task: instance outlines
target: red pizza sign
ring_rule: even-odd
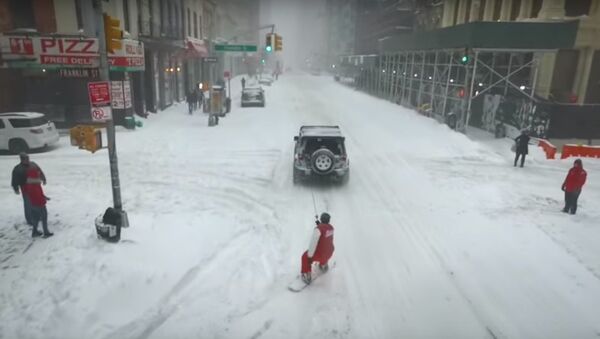
[[[110,86],[108,81],[104,81],[100,82],[92,82],[88,83],[88,90],[90,102],[91,106],[105,106],[110,105],[111,101],[110,92]]]

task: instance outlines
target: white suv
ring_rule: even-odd
[[[0,113],[0,150],[7,150],[13,153],[27,152],[31,149],[35,149],[44,148],[59,141],[59,135],[54,123],[48,121],[43,113],[23,112],[15,112],[13,113]]]

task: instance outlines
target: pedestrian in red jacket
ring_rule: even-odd
[[[581,159],[576,159],[573,167],[569,171],[562,186],[562,189],[565,193],[565,206],[562,211],[566,213],[575,214],[577,209],[577,201],[582,189],[582,188],[586,181],[587,173],[583,168]]]
[[[41,173],[38,167],[30,167],[26,173],[26,181],[23,190],[23,194],[26,194],[31,204],[31,214],[33,230],[32,231],[32,237],[37,237],[42,235],[46,238],[54,235],[48,230],[46,202],[50,199],[45,196],[41,185],[42,183]],[[40,221],[42,222],[43,234],[39,232],[37,228]]]
[[[312,273],[312,263],[315,262],[319,263],[319,269],[325,273],[328,269],[328,262],[334,251],[333,239],[334,231],[333,225],[329,224],[330,220],[330,215],[327,213],[322,213],[319,221],[317,221],[317,226],[314,230],[309,245],[308,250],[303,253],[301,261],[301,268],[302,280],[309,285],[312,280],[311,271]]]

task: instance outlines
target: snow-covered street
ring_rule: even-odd
[[[600,338],[600,205],[600,160],[582,159],[588,175],[576,216],[563,214],[561,184],[574,159],[545,160],[542,151],[531,145],[525,168],[512,167],[511,141],[463,135],[409,110],[336,83],[330,77],[284,74],[270,87],[266,87],[266,108],[240,108],[239,79],[233,79],[233,111],[215,127],[208,127],[206,115],[197,112],[191,117],[182,103],[150,117],[137,131],[118,130],[117,143],[124,209],[129,213],[130,227],[123,230],[121,243],[111,244],[97,239],[93,222],[112,202],[107,150],[92,154],[72,147],[65,136],[55,150],[30,156],[46,173],[50,228],[56,236],[32,241],[29,227],[25,225],[21,197],[14,194],[9,184],[12,167],[19,161],[14,155],[0,157],[0,338],[465,338]],[[338,124],[345,134],[352,175],[348,184],[292,184],[293,138],[302,124]],[[300,271],[300,258],[314,226],[313,195],[319,212],[329,211],[335,228],[335,268],[300,293],[289,292],[286,287]]]

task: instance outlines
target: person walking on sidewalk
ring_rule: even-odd
[[[37,237],[43,235],[44,239],[53,235],[48,229],[48,217],[46,203],[49,199],[44,193],[42,187],[41,171],[36,167],[30,167],[26,173],[26,182],[23,188],[23,192],[28,198],[31,204],[31,216],[33,229],[32,232],[32,237]],[[38,225],[40,221],[42,222],[43,234],[38,231]]]
[[[28,225],[33,225],[33,221],[31,215],[31,204],[29,199],[25,193],[24,195],[23,189],[26,183],[27,175],[27,170],[30,168],[35,168],[39,171],[40,175],[40,180],[45,186],[46,182],[46,178],[43,172],[39,166],[34,162],[29,160],[29,156],[25,153],[19,153],[20,163],[14,167],[12,172],[11,185],[16,195],[21,194],[23,199],[25,219]]]
[[[530,138],[527,132],[527,130],[522,130],[521,135],[514,139],[516,144],[516,154],[514,162],[514,167],[516,167],[519,159],[521,156],[521,160],[520,167],[524,167],[525,158],[528,153],[528,144],[530,140]]]
[[[575,159],[573,167],[569,171],[562,186],[562,189],[565,193],[565,206],[562,211],[565,213],[576,214],[578,198],[581,192],[582,188],[586,181],[587,176],[587,172],[583,168],[581,159]]]
[[[242,89],[246,89],[245,88],[246,81],[244,77],[242,77],[241,81]]]

